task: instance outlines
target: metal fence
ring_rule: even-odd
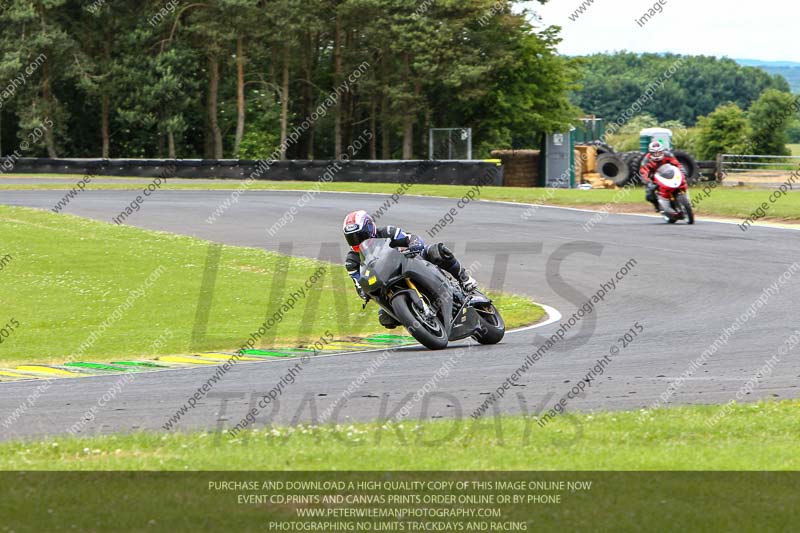
[[[794,174],[800,172],[800,156],[743,155],[739,154],[722,154],[718,160],[718,169],[725,182],[730,185],[777,186],[783,183]]]
[[[471,128],[431,128],[429,131],[429,159],[434,160],[472,160],[472,132]]]

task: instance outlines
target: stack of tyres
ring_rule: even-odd
[[[630,183],[639,184],[640,182],[640,167],[645,154],[637,151],[633,152],[626,152],[622,154],[625,162],[629,169],[630,177]]]
[[[687,182],[691,185],[697,183],[699,176],[699,166],[696,160],[688,152],[681,150],[673,150],[672,152],[675,157],[680,163],[685,175]]]
[[[616,153],[613,148],[609,145],[603,142],[599,141],[593,141],[586,144],[595,146],[596,150],[597,156],[608,153],[612,154]]]
[[[597,156],[597,171],[603,179],[612,181],[616,186],[621,187],[627,184],[631,178],[629,166],[626,163],[621,154],[613,153],[604,153]]]

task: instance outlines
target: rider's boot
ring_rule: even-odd
[[[378,315],[379,323],[383,326],[388,329],[393,329],[401,325],[399,322],[398,322],[391,316],[382,309],[380,309]]]
[[[657,195],[657,187],[653,184],[647,185],[646,198],[653,206],[656,212],[660,212],[658,196]]]
[[[659,198],[654,194],[651,200],[650,199],[650,203],[654,206],[655,212],[661,212],[662,210],[659,202]]]
[[[465,292],[469,293],[477,289],[478,285],[477,281],[472,277],[468,274],[466,270],[462,268],[459,273],[458,278],[457,278],[461,287]]]

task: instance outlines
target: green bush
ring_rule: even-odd
[[[687,128],[682,128],[673,130],[673,148],[686,151],[697,157],[698,151],[698,142],[699,132],[698,128]]]
[[[795,118],[789,125],[787,132],[789,143],[794,144],[800,143],[800,119]]]
[[[768,89],[762,93],[758,100],[749,108],[748,117],[751,133],[751,142],[753,153],[768,155],[790,155],[790,150],[785,146],[788,142],[787,128],[792,119],[792,114],[787,112],[795,102],[795,98],[792,94],[772,89]]]
[[[696,156],[700,159],[708,160],[716,158],[717,154],[724,153],[746,153],[748,144],[748,125],[746,116],[740,107],[732,102],[718,106],[710,115],[699,118],[696,139]]]

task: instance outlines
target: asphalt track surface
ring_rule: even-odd
[[[637,262],[611,292],[512,386],[494,408],[503,413],[537,412],[554,404],[583,378],[638,320],[644,330],[631,345],[612,356],[604,374],[591,382],[581,397],[568,400],[567,411],[635,409],[650,406],[730,326],[800,258],[800,235],[796,231],[756,227],[744,233],[736,225],[700,221],[695,226],[667,225],[656,217],[609,215],[587,233],[582,227],[595,213],[568,209],[540,207],[523,219],[528,206],[485,202],[470,202],[434,240],[425,232],[457,203],[455,199],[403,197],[379,222],[399,225],[432,241],[448,242],[465,264],[478,266],[475,275],[482,285],[529,296],[560,311],[564,322],[633,258]],[[483,347],[465,340],[437,353],[413,346],[396,350],[339,409],[331,421],[372,420],[392,415],[443,368],[452,367],[419,402],[411,402],[408,418],[467,417],[560,326],[556,324],[509,334],[500,345]],[[144,228],[173,232],[225,243],[285,251],[312,258],[346,253],[339,229],[344,213],[359,208],[375,211],[389,196],[361,194],[320,194],[298,211],[295,220],[270,239],[265,231],[302,196],[299,192],[249,191],[213,225],[205,220],[232,191],[157,191],[128,222]],[[773,357],[797,328],[800,272],[793,276],[704,363],[680,382],[668,405],[726,403]],[[214,367],[200,367],[139,375],[83,429],[83,434],[147,430],[164,431],[161,426],[213,373]],[[258,428],[269,421],[280,424],[310,422],[336,400],[380,355],[380,351],[313,359],[279,397],[279,404],[260,413]],[[223,410],[220,397],[202,399],[176,426],[181,431],[233,426],[247,413],[253,395],[270,391],[296,362],[281,360],[267,363],[239,363],[213,388],[213,394],[232,396]],[[119,379],[117,375],[71,380],[56,380],[29,411],[9,429],[2,429],[2,440],[64,433]],[[800,397],[800,346],[780,360],[743,401],[765,398],[786,399]],[[67,207],[68,213],[108,221],[131,201],[135,191],[85,191]],[[62,197],[64,191],[2,191],[1,203],[49,209]],[[37,382],[0,383],[0,419],[4,419],[38,386]]]

